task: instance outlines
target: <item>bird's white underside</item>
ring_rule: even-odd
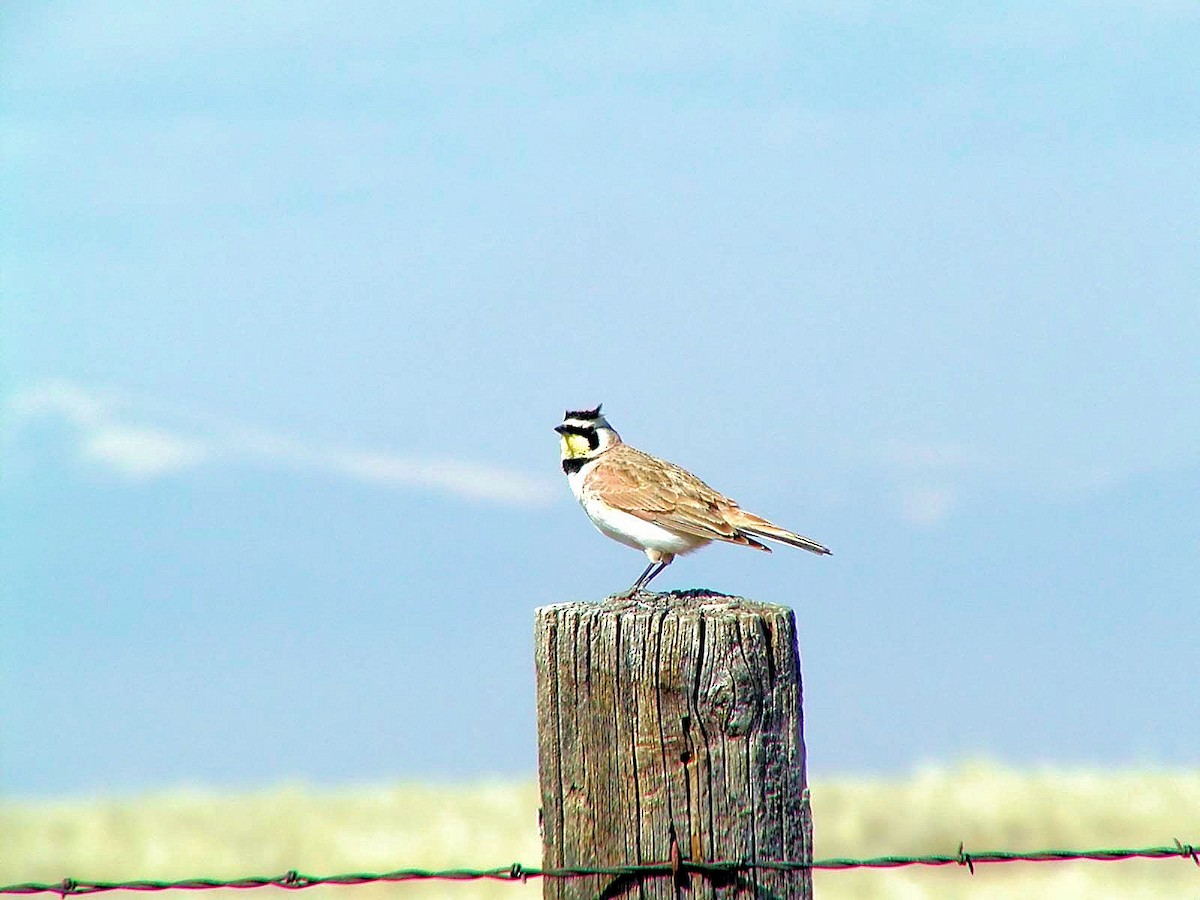
[[[572,491],[597,529],[607,536],[634,549],[677,555],[689,552],[707,544],[707,540],[677,533],[627,512],[611,507],[584,486],[586,476],[594,466],[594,462],[583,466],[580,471],[568,474],[568,480]]]

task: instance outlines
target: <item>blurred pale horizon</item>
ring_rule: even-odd
[[[408,869],[477,869],[540,865],[540,840],[536,826],[537,790],[532,780],[490,780],[464,784],[380,784],[324,788],[295,784],[238,793],[179,788],[105,799],[0,804],[0,839],[9,851],[0,857],[0,884],[30,881],[58,882],[64,875],[93,880],[217,878],[276,875],[293,869],[311,876]],[[1200,771],[1041,769],[1020,770],[981,760],[948,766],[927,765],[898,778],[839,777],[813,781],[815,859],[956,853],[961,841],[968,852],[1137,848],[1195,841],[1193,812],[1200,800]],[[1196,884],[1195,865],[1186,858],[1130,861],[980,864],[973,875],[958,867],[815,872],[816,895],[825,898],[963,898],[1027,896],[1140,898],[1182,896]],[[303,892],[315,900],[354,895],[467,898],[540,897],[540,882],[405,882],[402,886],[314,887]],[[117,891],[115,900],[131,899],[132,893]]]

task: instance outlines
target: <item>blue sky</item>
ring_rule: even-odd
[[[981,753],[1018,764],[1194,765],[1200,740],[1198,585],[1200,581],[1200,100],[1195,75],[1200,17],[1190,3],[933,4],[917,10],[870,2],[760,6],[12,3],[0,21],[1,352],[0,593],[6,635],[0,657],[0,792],[22,795],[116,792],[183,783],[243,786],[295,778],[323,782],[528,775],[534,771],[533,608],[626,588],[645,561],[593,531],[562,481],[553,431],[564,408],[601,403],[627,441],[685,465],[753,510],[832,546],[833,558],[717,547],[676,563],[658,587],[707,587],[795,607],[801,636],[811,772],[887,772]]]

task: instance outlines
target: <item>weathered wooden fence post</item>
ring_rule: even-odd
[[[802,731],[801,684],[794,617],[789,608],[695,591],[649,596],[641,600],[559,604],[537,609],[535,639],[544,868],[589,867],[688,861],[812,861],[812,831]],[[598,876],[544,880],[544,898],[771,898],[812,898],[811,871],[756,868],[721,874],[678,869],[677,876]]]

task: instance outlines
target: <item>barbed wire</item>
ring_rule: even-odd
[[[424,880],[468,881],[473,880],[526,881],[531,878],[572,878],[596,876],[630,877],[679,876],[683,874],[731,875],[757,869],[781,871],[872,869],[891,869],[913,866],[964,866],[974,875],[976,865],[1027,862],[1099,861],[1110,862],[1137,859],[1188,858],[1200,868],[1200,848],[1174,840],[1174,845],[1142,848],[1107,848],[1087,850],[1052,849],[1021,852],[998,850],[967,852],[962,843],[955,854],[935,855],[893,855],[865,858],[832,858],[809,861],[760,860],[756,861],[709,861],[675,860],[659,863],[613,866],[558,868],[527,867],[519,863],[488,869],[457,869],[435,870],[411,868],[381,873],[354,873],[325,876],[308,875],[292,870],[278,876],[251,876],[226,880],[207,878],[166,881],[143,879],[128,881],[91,881],[65,878],[55,883],[28,883],[0,886],[0,894],[56,893],[63,897],[123,890],[149,892],[180,890],[252,889],[270,887],[297,890],[326,885],[344,886]]]

